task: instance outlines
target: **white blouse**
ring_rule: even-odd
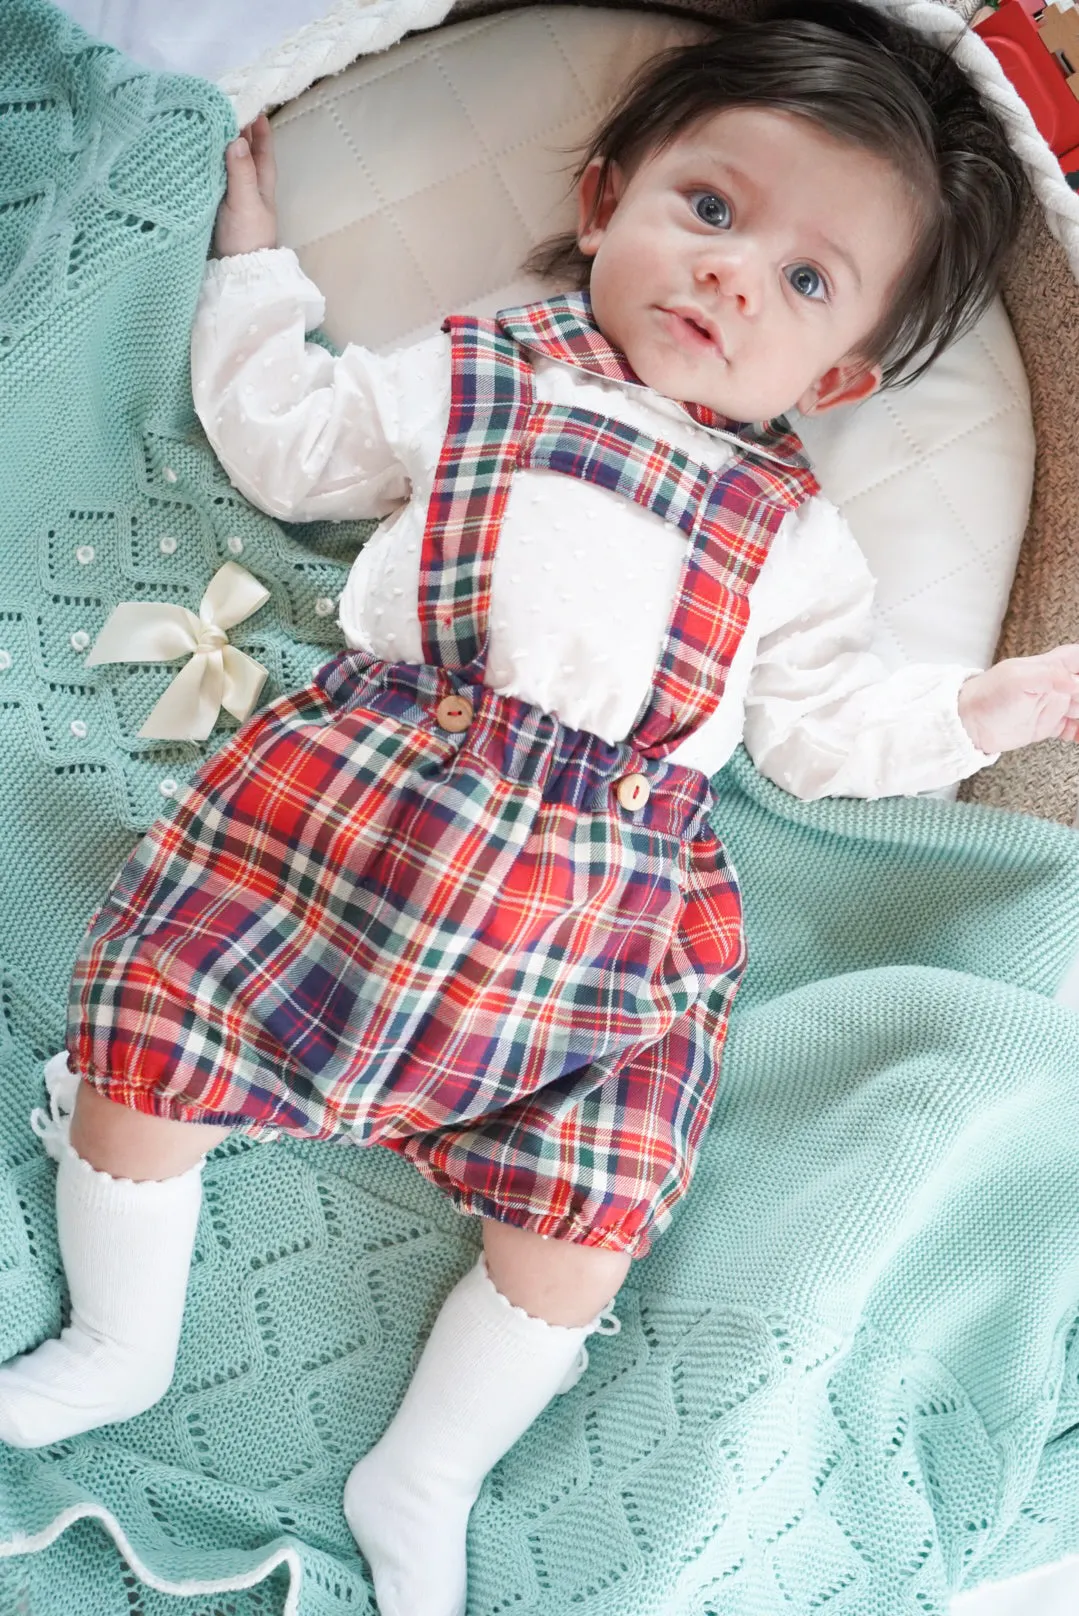
[[[384,517],[352,566],[339,606],[345,642],[390,661],[423,661],[416,601],[425,514],[449,414],[450,345],[444,333],[384,357],[352,344],[338,357],[304,339],[324,315],[324,301],[288,248],[212,260],[207,269],[191,341],[195,406],[215,451],[236,487],[259,508],[289,521]],[[819,496],[785,519],[751,593],[749,622],[715,713],[672,756],[709,774],[724,764],[742,738],[759,769],[798,797],[907,795],[950,785],[994,760],[973,746],[957,714],[957,692],[971,667],[920,663],[889,673],[871,651],[873,579],[847,524],[833,505]],[[679,529],[629,500],[565,475],[530,468],[515,473],[493,565],[486,683],[614,743],[626,737],[651,688],[688,542]],[[571,365],[533,355],[536,397],[616,417],[718,469],[732,456],[729,439],[694,422],[680,405],[642,387],[604,379]]]

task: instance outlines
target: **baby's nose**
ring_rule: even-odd
[[[763,298],[763,270],[756,254],[748,247],[718,243],[698,261],[695,272],[697,284],[737,303],[742,313],[752,316],[759,312]]]

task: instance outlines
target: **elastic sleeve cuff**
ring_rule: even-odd
[[[216,319],[226,310],[229,322],[236,318],[238,310],[294,305],[301,314],[305,333],[317,327],[325,316],[325,301],[320,290],[304,272],[292,248],[274,248],[209,260],[206,265],[195,326],[209,315]]]
[[[281,247],[208,259],[205,270],[205,285],[218,285],[230,283],[249,285],[257,283],[294,287],[298,280],[307,281],[294,249]]]

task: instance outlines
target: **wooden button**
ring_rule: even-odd
[[[622,807],[630,811],[639,810],[647,804],[650,794],[650,788],[646,778],[642,773],[632,772],[621,778],[616,785],[616,794]]]
[[[469,727],[473,717],[473,707],[467,698],[457,695],[444,697],[435,707],[435,718],[441,728],[450,733],[461,733]]]

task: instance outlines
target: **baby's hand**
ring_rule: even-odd
[[[226,149],[227,189],[218,212],[214,240],[215,250],[219,256],[230,256],[276,247],[276,214],[274,200],[276,171],[269,120],[261,113]]]
[[[1079,644],[1067,644],[1039,656],[1008,659],[965,681],[959,692],[959,715],[974,744],[985,753],[1002,752],[1051,738],[1079,741]]]

